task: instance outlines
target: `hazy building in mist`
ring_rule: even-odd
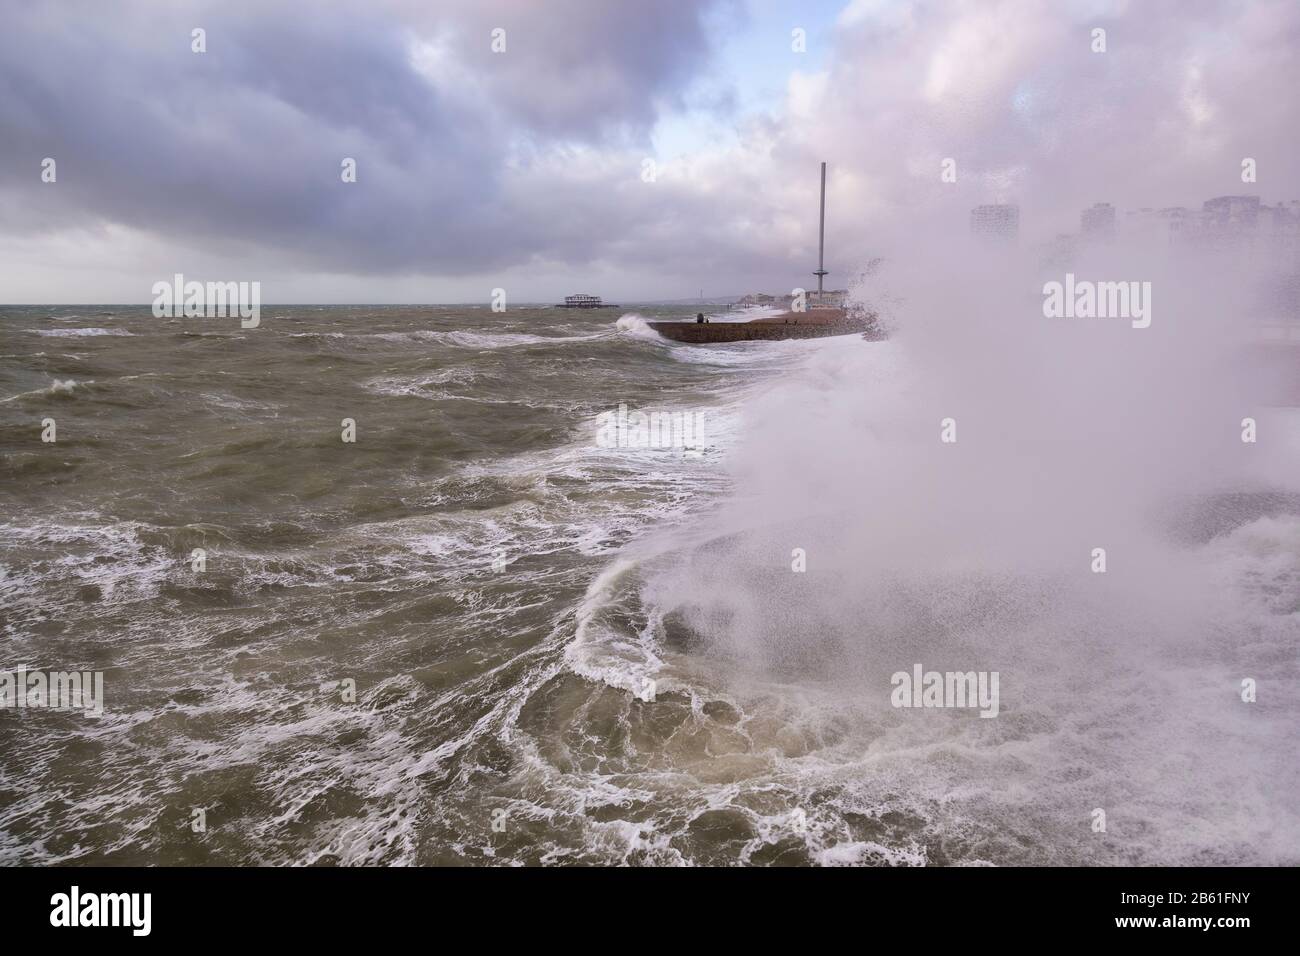
[[[1019,231],[1019,207],[1014,204],[992,204],[978,206],[971,210],[970,227],[971,235],[979,239],[1007,241],[1013,241],[1017,239]]]
[[[1060,233],[1050,240],[1042,244],[1040,254],[1040,263],[1044,268],[1059,269],[1068,269],[1072,267],[1078,255],[1079,237],[1069,233]]]
[[[1284,250],[1300,248],[1300,201],[1280,202],[1271,206],[1262,202],[1258,196],[1222,196],[1205,201],[1192,237],[1204,245],[1224,247],[1243,244]]]
[[[1206,200],[1203,204],[1199,219],[1199,227],[1193,237],[1199,245],[1210,248],[1229,248],[1243,245],[1252,246],[1260,239],[1261,205],[1259,196],[1222,196]]]
[[[1081,215],[1081,233],[1085,240],[1095,240],[1108,241],[1114,238],[1116,226],[1116,209],[1109,203],[1095,203],[1091,208],[1083,211]]]
[[[1126,238],[1157,244],[1167,244],[1196,239],[1202,232],[1202,215],[1198,211],[1180,207],[1168,207],[1157,209],[1148,206],[1126,212],[1123,224],[1123,231]]]
[[[1204,223],[1207,227],[1237,231],[1253,230],[1259,223],[1260,201],[1259,196],[1222,196],[1205,201],[1202,210]]]
[[[1271,207],[1265,206],[1261,208],[1261,217],[1266,219],[1270,242],[1280,247],[1289,248],[1300,248],[1300,201],[1293,200],[1288,203],[1280,202]]]

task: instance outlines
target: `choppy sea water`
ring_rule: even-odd
[[[449,307],[267,307],[256,330],[226,319],[155,319],[145,307],[0,307],[0,666],[105,671],[105,715],[0,711],[0,862],[107,864],[1055,864],[1300,862],[1295,746],[1300,610],[1300,498],[1267,482],[1176,505],[1165,543],[1206,600],[1184,618],[1159,603],[1116,611],[1117,595],[1090,593],[1049,573],[978,569],[927,577],[875,575],[865,587],[836,541],[846,526],[812,494],[798,519],[747,508],[756,416],[806,402],[810,417],[890,378],[896,344],[849,338],[704,348],[661,341],[642,321],[695,310],[621,312]],[[889,674],[912,663],[963,666],[975,658],[1003,671],[1002,713],[990,721],[968,711],[903,712],[889,705]],[[606,447],[596,442],[597,416],[618,407],[704,412],[707,438],[699,450]],[[791,548],[812,540],[807,573],[791,572]],[[1258,674],[1261,699],[1244,706],[1234,688]],[[57,443],[39,441],[44,418],[57,420]],[[340,441],[342,419],[356,421],[356,443]],[[1107,809],[1107,832],[1091,828],[1093,808]],[[206,570],[191,569],[193,549],[207,552]]]

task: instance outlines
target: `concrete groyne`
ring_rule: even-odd
[[[842,335],[871,333],[875,326],[866,318],[841,311],[828,309],[795,313],[744,322],[721,322],[699,323],[692,321],[664,322],[648,322],[649,326],[663,336],[675,341],[694,344],[708,344],[755,340],[775,340],[812,338]]]

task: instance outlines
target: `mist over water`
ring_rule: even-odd
[[[737,493],[711,517],[712,534],[653,573],[646,592],[665,619],[664,640],[711,660],[710,679],[762,707],[795,695],[803,735],[817,742],[787,768],[812,803],[828,786],[874,820],[901,803],[925,822],[913,848],[929,862],[1293,862],[1297,845],[1296,769],[1288,754],[1296,692],[1295,643],[1299,636],[1300,434],[1295,407],[1275,407],[1288,364],[1261,360],[1246,318],[1258,275],[1205,268],[1192,254],[1119,249],[1070,266],[1077,273],[1152,281],[1154,321],[1144,330],[1121,318],[1045,319],[1040,289],[1051,274],[1023,252],[965,247],[903,258],[903,269],[882,269],[859,292],[894,328],[891,342],[824,349],[745,406],[743,438],[727,464]],[[1001,672],[1002,713],[988,722],[971,713],[900,711],[889,708],[890,676],[919,663],[933,670]],[[846,839],[846,812],[824,824],[841,838],[818,849],[831,857],[870,858],[877,841]],[[1271,703],[1242,704],[1240,680],[1267,672]],[[1241,443],[1241,419],[1250,416],[1270,435],[1267,446]],[[1104,837],[1088,831],[1089,812],[1105,807],[1112,825]],[[1092,573],[1092,550],[1106,548],[1107,571]],[[954,419],[957,442],[940,442],[941,421]],[[806,554],[807,573],[791,573],[795,548]]]

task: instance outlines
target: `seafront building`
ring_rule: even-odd
[[[1013,242],[1018,238],[1019,228],[1019,207],[1014,204],[991,204],[974,207],[970,215],[970,229],[972,236],[981,239]]]
[[[1059,234],[1048,244],[1054,254],[1071,250],[1081,243],[1106,242],[1116,238],[1160,244],[1189,244],[1213,248],[1243,245],[1288,250],[1300,250],[1300,199],[1268,205],[1255,195],[1226,195],[1205,200],[1200,209],[1184,207],[1140,207],[1120,213],[1110,202],[1097,202],[1080,213],[1080,230],[1076,235]],[[1011,241],[1019,236],[1020,208],[1013,204],[991,204],[974,207],[969,214],[971,235],[980,239]]]
[[[1243,256],[1263,270],[1246,296],[1241,319],[1262,340],[1300,342],[1300,242],[1300,200],[1267,204],[1256,195],[1226,195],[1205,200],[1199,209],[1184,207],[1143,207],[1119,213],[1109,203],[1097,203],[1081,212],[1079,234],[1060,234],[1038,246],[1041,268],[1055,272],[1075,268],[1088,245],[1114,237],[1123,241],[1126,247],[1183,249],[1189,252]]]
[[[1110,203],[1095,203],[1090,209],[1085,209],[1081,215],[1081,232],[1084,239],[1098,241],[1109,241],[1114,238],[1116,225],[1116,210]]]
[[[794,297],[792,294],[777,296],[759,292],[747,294],[734,302],[732,308],[740,309],[761,306],[792,310]],[[808,290],[805,294],[805,304],[808,309],[844,309],[848,296],[848,289],[838,289],[836,290],[825,290],[819,294],[816,290]]]
[[[1121,232],[1124,238],[1154,244],[1168,244],[1192,237],[1200,231],[1200,212],[1182,207],[1168,207],[1162,208],[1142,207],[1127,211],[1123,219]]]
[[[1204,201],[1202,213],[1202,222],[1207,227],[1221,230],[1244,231],[1256,229],[1260,218],[1260,200],[1258,196],[1224,196]]]
[[[839,310],[845,308],[849,290],[826,290],[821,292],[809,292],[807,299],[807,306],[809,310],[825,309],[830,310]]]

